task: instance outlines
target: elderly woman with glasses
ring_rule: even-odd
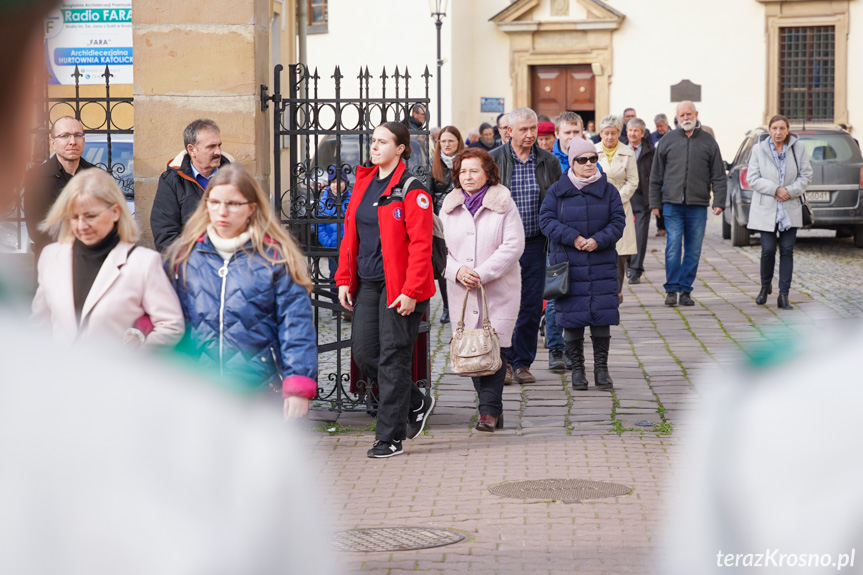
[[[624,125],[618,116],[609,115],[602,118],[599,127],[600,141],[596,146],[599,158],[599,163],[608,178],[608,182],[618,190],[626,216],[626,224],[622,237],[618,242],[616,248],[618,255],[618,299],[623,302],[623,282],[628,264],[629,256],[638,253],[634,218],[631,199],[637,190],[639,181],[636,155],[634,150],[619,140]]]
[[[610,326],[619,324],[619,310],[616,244],[624,233],[625,215],[619,191],[608,182],[607,176],[597,169],[599,155],[591,142],[573,137],[568,146],[570,168],[547,192],[540,211],[540,228],[549,241],[549,261],[551,265],[568,261],[570,286],[566,295],[555,300],[557,326],[563,327],[567,353],[572,365],[572,385],[574,390],[588,390],[588,381],[585,373],[584,328],[589,326],[593,345],[595,387],[609,391],[613,386],[607,364],[610,344]]]
[[[135,245],[140,233],[126,205],[125,198],[112,177],[100,169],[88,169],[75,175],[57,199],[40,228],[59,240],[45,248],[38,263],[38,289],[32,305],[33,321],[50,329],[57,339],[70,343],[94,336],[148,346],[170,346],[179,341],[184,329],[183,314],[177,297],[162,267],[161,257],[155,252]]]

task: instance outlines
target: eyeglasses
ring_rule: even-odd
[[[84,134],[79,132],[80,133],[63,133],[53,137],[53,139],[62,140],[67,140],[74,137],[77,140],[83,140],[85,136]]]
[[[232,212],[233,213],[239,211],[242,206],[252,203],[248,201],[244,202],[236,202],[228,201],[224,202],[217,200],[208,198],[206,201],[208,209],[214,211],[218,211],[224,205],[228,212]]]
[[[73,227],[84,223],[89,226],[93,224],[101,215],[110,209],[115,205],[113,203],[107,207],[99,212],[95,214],[76,215],[74,214],[70,216],[70,221]]]
[[[575,162],[580,165],[584,165],[588,163],[588,162],[593,163],[597,163],[599,158],[598,155],[594,155],[586,157],[583,156],[575,158]]]

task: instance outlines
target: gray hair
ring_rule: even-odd
[[[565,111],[555,118],[554,122],[555,124],[555,130],[559,130],[562,123],[564,122],[576,125],[580,125],[584,128],[584,123],[582,117],[578,114],[574,112],[570,111]]]
[[[601,133],[605,128],[612,127],[616,128],[621,133],[623,125],[621,120],[618,116],[612,115],[608,115],[603,117],[598,126],[598,131]]]
[[[637,111],[633,108],[629,107],[624,109],[622,114],[621,117],[625,116],[627,112],[631,111],[635,112]]]
[[[469,137],[474,136],[478,137],[480,136],[480,132],[477,129],[473,128],[468,131],[468,135]]]
[[[679,113],[681,106],[686,105],[691,105],[694,111],[698,111],[695,105],[692,101],[686,100],[685,100],[678,103],[676,109],[676,114]]]
[[[220,134],[220,130],[217,124],[213,120],[201,118],[191,122],[185,129],[183,135],[185,148],[188,149],[189,144],[193,146],[197,145],[198,135],[201,130],[212,130]]]
[[[637,127],[641,129],[642,133],[646,133],[646,126],[645,122],[641,119],[636,117],[630,120],[627,124],[627,128],[633,127]]]
[[[511,125],[515,124],[519,120],[528,120],[538,121],[536,112],[531,109],[527,107],[520,107],[512,110],[509,115],[509,120]]]
[[[667,124],[669,123],[668,119],[666,114],[662,113],[655,115],[653,122],[654,120],[654,124],[657,124],[661,122]]]

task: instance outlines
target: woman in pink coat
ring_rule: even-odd
[[[90,169],[78,173],[64,189],[40,227],[59,240],[44,249],[38,264],[38,289],[32,305],[32,318],[38,324],[51,330],[56,339],[72,344],[80,337],[97,336],[134,345],[169,346],[178,342],[184,332],[184,319],[178,298],[163,269],[160,256],[152,250],[134,245],[140,234],[114,178],[100,169]]]
[[[481,292],[475,289],[482,283],[487,297],[491,325],[499,335],[502,351],[510,345],[520,306],[521,276],[519,261],[524,249],[524,229],[516,206],[508,189],[501,185],[497,166],[489,153],[479,148],[469,148],[457,156],[453,163],[452,176],[455,189],[446,196],[440,212],[448,251],[446,273],[449,307],[455,321],[460,317],[466,291],[471,291],[464,316],[465,329],[481,328],[483,317]],[[489,432],[503,427],[502,396],[507,363],[502,360],[500,369],[492,375],[471,378],[478,395],[479,417],[476,430]]]

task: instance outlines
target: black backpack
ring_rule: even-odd
[[[432,212],[433,218],[432,258],[432,263],[434,279],[438,280],[443,279],[446,267],[447,259],[447,249],[444,234],[443,224],[438,215]],[[413,181],[417,179],[413,176],[406,176],[404,174],[395,189],[400,189],[406,193]]]

